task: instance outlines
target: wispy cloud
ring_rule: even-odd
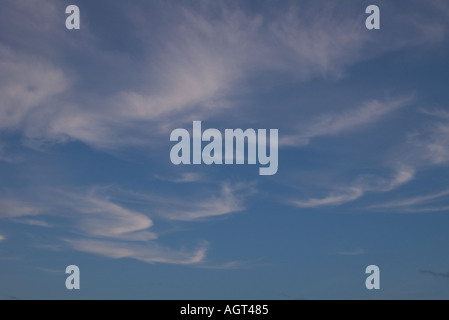
[[[32,226],[47,227],[47,228],[52,226],[52,225],[46,222],[41,220],[31,219],[14,219],[13,222],[30,225]]]
[[[419,196],[414,197],[405,199],[391,201],[369,207],[372,208],[389,208],[410,207],[420,205],[427,202],[439,199],[443,197],[445,197],[449,195],[449,189],[437,193]]]
[[[254,186],[252,184],[244,183],[235,184],[223,183],[218,193],[211,193],[204,195],[196,201],[176,199],[172,199],[168,202],[164,200],[164,205],[159,211],[162,217],[174,220],[198,220],[216,216],[220,216],[241,211],[245,209],[244,202],[247,197],[255,192]]]
[[[203,3],[200,10],[187,4],[174,6],[160,18],[171,22],[162,24],[155,30],[140,7],[127,6],[127,15],[123,17],[131,22],[122,32],[139,35],[136,45],[143,53],[129,59],[130,52],[111,52],[106,48],[99,46],[94,30],[90,30],[88,16],[84,16],[82,40],[67,41],[66,33],[52,31],[59,19],[62,6],[45,0],[42,6],[20,4],[16,1],[8,1],[8,6],[15,19],[9,24],[21,45],[0,48],[1,65],[0,116],[0,127],[13,128],[24,133],[30,145],[46,142],[57,143],[73,140],[81,141],[97,148],[107,149],[154,144],[156,137],[173,127],[180,120],[191,121],[194,117],[204,119],[239,106],[232,98],[248,90],[244,84],[262,72],[281,72],[292,74],[295,78],[308,79],[315,77],[340,77],[344,68],[365,59],[367,49],[377,48],[360,24],[362,19],[340,14],[338,7],[327,3],[289,4],[268,15],[249,12],[223,2],[217,4]],[[317,136],[338,134],[377,120],[384,115],[406,104],[405,99],[374,101],[340,115],[327,114],[319,117],[303,131],[281,139],[283,145],[300,145]],[[89,89],[80,89],[79,80],[92,78],[90,72],[70,67],[66,60],[57,58],[66,54],[68,49],[71,54],[78,54],[91,65],[110,66],[109,71],[117,70],[115,76],[95,81],[109,84],[115,89],[107,95],[99,95]],[[143,81],[132,85],[122,77],[126,69],[136,70],[132,77]],[[39,46],[27,45],[28,39],[32,44],[39,40],[45,43],[44,49]],[[35,28],[38,16],[45,21],[44,26],[39,21],[39,29]],[[42,27],[49,31],[50,37],[42,31]],[[50,61],[42,56],[57,57]],[[6,22],[13,19],[9,16],[5,16]],[[45,52],[36,52],[35,47]]]
[[[417,213],[434,212],[449,211],[449,206],[433,206],[435,207],[430,207],[412,208],[407,208],[401,209],[401,212],[412,213]]]
[[[204,262],[200,264],[197,266],[198,268],[209,269],[223,270],[228,269],[239,269],[244,268],[244,266],[248,263],[244,262],[236,261],[230,261],[232,262],[228,262],[221,264],[209,264],[206,262]]]
[[[184,183],[199,182],[204,180],[204,175],[199,173],[191,172],[186,172],[179,175],[181,176],[175,177],[164,177],[157,175],[155,177],[156,179],[178,183]]]
[[[254,192],[254,185],[245,183],[235,184],[223,183],[217,192],[198,193],[194,202],[192,196],[185,198],[181,196],[160,196],[127,192],[111,187],[93,187],[85,191],[75,191],[59,189],[42,189],[42,199],[53,199],[47,205],[45,213],[49,215],[53,215],[63,211],[64,215],[58,214],[59,218],[64,219],[68,222],[70,227],[64,228],[65,244],[76,250],[97,254],[113,258],[119,258],[128,257],[151,263],[156,262],[183,264],[190,264],[202,262],[205,256],[207,245],[203,244],[194,250],[176,250],[163,246],[158,239],[157,233],[149,230],[154,227],[150,214],[169,220],[197,221],[210,217],[223,215],[243,210],[245,198]],[[3,199],[2,203],[3,213],[0,218],[14,218],[9,221],[45,227],[49,226],[45,221],[35,219],[21,218],[24,216],[41,214],[42,212],[17,200]],[[148,212],[132,209],[114,202],[110,194],[118,193],[118,197],[132,200],[141,200],[143,206],[148,208]],[[53,225],[56,234],[60,229],[58,225]],[[223,267],[231,268],[233,264],[227,264]]]
[[[297,200],[289,201],[292,205],[303,208],[311,208],[323,206],[330,206],[339,205],[355,200],[359,198],[364,194],[364,190],[360,188],[355,187],[351,187],[342,191],[336,192],[332,192],[330,195],[323,198],[312,198],[305,200]]]
[[[208,188],[192,193],[190,187],[186,187],[186,195],[166,196],[162,196],[155,193],[145,193],[131,192],[123,190],[119,191],[131,202],[139,201],[143,205],[152,206],[152,213],[164,219],[186,221],[200,221],[204,219],[225,215],[241,211],[245,209],[245,203],[248,197],[258,192],[254,183],[243,182],[237,183],[222,182],[216,190]]]
[[[337,251],[336,254],[338,255],[349,256],[353,256],[362,255],[366,252],[363,249],[359,248],[357,249],[346,251]]]
[[[432,110],[421,108],[423,109],[420,109],[421,112],[427,115],[435,117],[442,119],[449,119],[449,111],[447,111],[443,109],[432,109]]]
[[[37,115],[32,112],[39,107],[41,112],[45,106],[52,98],[68,89],[70,81],[68,76],[66,76],[62,70],[45,59],[11,49],[3,45],[0,45],[0,71],[1,75],[0,82],[0,129],[24,127],[28,119]]]
[[[96,188],[92,188],[87,194],[73,193],[66,192],[61,195],[67,197],[60,204],[67,207],[75,212],[75,217],[77,229],[87,235],[91,236],[136,241],[145,241],[157,238],[155,234],[146,230],[153,226],[152,220],[143,214],[123,207],[112,202],[107,196],[103,196],[98,193]]]
[[[39,270],[47,273],[64,273],[64,270],[60,270],[47,268],[39,268]]]
[[[22,256],[14,256],[16,257],[12,256],[14,257],[0,257],[0,261],[12,261],[21,260],[25,258]]]
[[[449,279],[449,272],[444,273],[436,272],[429,270],[419,270],[420,273],[431,275],[435,277]]]
[[[434,5],[439,11],[441,13],[442,13],[448,17],[449,17],[449,4],[444,0],[431,0],[430,3]]]
[[[367,192],[386,192],[394,189],[412,180],[415,174],[415,169],[408,166],[402,165],[397,168],[393,176],[390,180],[384,178],[369,176],[365,176],[358,179],[352,186],[346,187],[335,187],[336,190],[331,192],[328,196],[321,198],[312,198],[305,200],[290,200],[288,203],[301,208],[312,208],[326,206],[334,206],[339,205],[356,200],[363,196]]]
[[[0,218],[14,218],[24,216],[31,216],[40,214],[43,210],[29,203],[18,200],[12,199],[0,199]]]
[[[412,101],[412,97],[401,97],[384,101],[374,100],[367,102],[356,108],[347,110],[342,113],[326,114],[321,115],[312,120],[307,124],[300,126],[300,133],[284,136],[280,139],[279,144],[282,146],[303,146],[309,144],[310,140],[315,137],[326,136],[333,136],[353,130],[367,127],[365,125],[379,121],[383,117],[392,112],[407,105]]]
[[[409,134],[405,151],[410,159],[420,165],[438,165],[447,163],[449,160],[449,114],[446,110],[440,109],[421,109],[420,111],[425,114],[432,117],[426,124],[424,127],[418,128],[413,132]]]
[[[0,242],[4,240],[5,238],[6,237],[0,234]]]
[[[381,192],[385,192],[393,190],[410,181],[415,177],[416,171],[414,167],[407,165],[403,164],[399,164],[394,168],[394,172],[391,178],[387,178],[381,177],[374,175],[361,175],[354,184],[366,191]]]
[[[197,249],[192,251],[178,250],[178,251],[161,246],[153,242],[149,242],[144,244],[128,243],[109,241],[104,241],[89,239],[66,239],[66,242],[75,249],[81,251],[100,255],[115,259],[124,258],[133,258],[148,263],[159,263],[182,264],[193,264],[201,262],[204,258],[206,253],[207,245],[206,243],[201,246]]]
[[[157,262],[179,264],[192,264],[202,261],[206,252],[206,244],[193,251],[176,250],[165,247],[156,242],[157,234],[147,230],[153,226],[153,221],[145,214],[126,208],[111,201],[110,197],[106,195],[107,188],[93,188],[86,193],[63,192],[61,204],[73,211],[74,227],[85,236],[79,237],[66,238],[65,242],[72,248],[76,250],[100,255],[112,258],[132,258],[149,263]]]

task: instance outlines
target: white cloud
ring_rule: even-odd
[[[427,157],[435,164],[440,164],[449,161],[449,124],[440,124],[435,127],[431,135],[427,145],[427,152],[428,150]]]
[[[414,168],[403,165],[397,168],[392,178],[388,179],[381,178],[374,176],[365,176],[360,178],[351,186],[343,188],[334,188],[338,190],[331,192],[328,196],[321,198],[312,198],[305,200],[292,200],[288,202],[295,206],[303,208],[312,208],[326,206],[334,206],[339,205],[359,199],[367,192],[385,192],[390,191],[410,181],[414,178],[415,172]]]
[[[449,113],[445,110],[439,109],[431,110],[421,109],[421,112],[432,117],[432,119],[428,122],[426,127],[422,128],[417,128],[417,130],[409,135],[406,147],[401,152],[406,154],[410,160],[421,166],[426,165],[435,165],[444,164],[449,161]]]
[[[372,206],[369,208],[391,208],[410,207],[423,204],[424,203],[442,198],[443,198],[449,195],[449,189],[437,193],[419,196],[408,198],[406,199],[396,200]],[[423,210],[421,209],[416,209],[419,210]]]
[[[18,128],[24,131],[27,137],[36,143],[42,141],[59,142],[78,140],[99,148],[109,148],[153,143],[152,137],[172,128],[172,122],[189,121],[194,117],[204,119],[238,105],[230,102],[233,96],[247,90],[243,84],[261,71],[285,72],[303,78],[339,75],[344,67],[364,59],[362,49],[370,40],[357,19],[337,14],[333,5],[291,7],[280,9],[272,15],[251,14],[222,3],[205,5],[199,11],[186,5],[164,13],[164,19],[171,22],[160,26],[158,30],[164,36],[150,36],[147,31],[152,29],[143,17],[144,11],[126,15],[135,21],[132,29],[124,31],[140,35],[142,49],[150,59],[140,57],[136,62],[97,46],[98,41],[87,28],[78,49],[69,46],[72,55],[85,49],[89,52],[89,62],[94,64],[96,60],[106,63],[119,72],[128,65],[140,73],[135,77],[143,80],[139,85],[130,86],[126,81],[115,83],[113,93],[100,97],[94,92],[77,92],[61,66],[51,63],[37,55],[1,47],[0,54],[3,62],[0,66],[2,86],[0,101],[0,125]],[[336,134],[358,125],[374,121],[395,106],[396,101],[382,103],[374,101],[369,105],[342,116],[324,116],[304,132],[293,138],[307,140],[314,136]],[[38,11],[50,27],[56,20],[60,8],[47,0],[42,7],[23,3],[8,2],[10,6],[20,6],[13,12],[27,16],[21,18],[25,27],[13,24],[13,31],[41,40],[41,30],[32,33]],[[65,55],[66,46],[59,46],[60,39],[66,45],[66,33],[52,32],[48,51],[55,50],[54,56]],[[73,79],[85,79],[86,74],[76,74]],[[89,27],[89,21],[85,20],[83,25]],[[63,98],[58,96],[62,93],[67,95]]]
[[[276,21],[272,21],[270,30],[273,34],[276,44],[272,46],[290,54],[283,56],[281,61],[289,62],[294,71],[305,76],[312,74],[329,75],[340,75],[344,66],[354,63],[362,58],[362,48],[369,39],[360,27],[360,19],[351,19],[347,16],[339,15],[335,6],[320,2],[318,12],[315,3],[310,7],[300,5],[288,7],[288,12],[284,12],[276,17]]]
[[[208,264],[207,262],[203,261],[204,262],[200,265],[198,265],[199,268],[208,269],[222,270],[227,269],[240,269],[245,267],[243,266],[247,263],[246,262],[238,261],[233,261],[220,264]]]
[[[223,183],[218,194],[212,193],[205,194],[195,201],[190,200],[172,199],[174,198],[157,200],[163,205],[158,214],[166,218],[174,220],[182,220],[186,221],[191,220],[197,220],[216,216],[220,216],[241,211],[245,209],[244,202],[245,198],[255,192],[255,190],[252,184],[243,183],[231,185],[227,183]]]
[[[0,234],[0,242],[4,240],[5,238],[6,237]]]
[[[442,119],[449,119],[449,111],[447,111],[443,109],[435,109],[431,110],[425,109],[420,109],[421,112],[427,115],[436,117]]]
[[[241,211],[245,209],[245,200],[250,196],[257,192],[254,183],[235,183],[233,184],[226,182],[220,184],[218,190],[205,189],[189,193],[192,189],[188,186],[185,186],[185,194],[177,196],[171,196],[139,193],[120,190],[120,192],[123,196],[128,198],[130,202],[137,202],[152,207],[152,213],[157,215],[164,219],[186,221],[200,221],[203,219],[230,214]]]
[[[14,218],[24,216],[31,216],[40,214],[42,211],[42,209],[34,206],[31,204],[17,200],[13,199],[0,199],[0,218]]]
[[[364,189],[353,187],[347,189],[339,192],[332,192],[329,196],[322,198],[313,198],[305,200],[297,200],[291,201],[291,205],[292,204],[298,207],[305,208],[311,208],[323,206],[327,206],[340,205],[357,199],[361,197],[364,193]]]
[[[434,212],[449,211],[449,206],[436,206],[434,207],[429,207],[413,208],[409,208],[401,209],[401,212],[411,213],[415,213]]]
[[[284,146],[303,146],[308,144],[311,138],[323,136],[333,136],[356,129],[365,128],[365,125],[379,121],[383,117],[392,112],[407,105],[411,101],[410,97],[393,99],[382,102],[378,100],[372,100],[363,104],[356,108],[345,111],[341,113],[328,114],[324,114],[315,118],[308,123],[300,126],[300,133],[289,135],[280,138],[279,145]]]
[[[34,226],[45,227],[51,227],[51,225],[50,224],[46,222],[41,220],[29,219],[14,219],[13,221],[17,223],[20,223]]]
[[[67,199],[64,204],[76,212],[77,228],[85,234],[90,236],[103,237],[117,239],[136,241],[147,241],[156,238],[156,234],[146,231],[148,229],[153,226],[152,220],[145,215],[138,212],[127,209],[110,201],[107,197],[103,197],[95,194],[96,189],[92,189],[88,195],[69,193],[67,195]]]
[[[41,271],[48,273],[65,273],[65,270],[52,269],[48,268],[37,268]]]
[[[366,191],[385,192],[393,190],[402,185],[407,183],[413,179],[415,175],[416,171],[413,167],[406,165],[401,164],[396,167],[393,175],[390,179],[384,178],[379,177],[371,175],[366,175],[362,176],[356,181],[356,185],[362,188]]]
[[[416,172],[415,169],[409,166],[401,166],[401,167],[391,182],[386,185],[385,191],[388,191],[396,188],[411,181],[414,177]]]
[[[201,193],[195,196],[182,197],[178,196],[160,196],[138,194],[121,190],[113,187],[93,187],[85,192],[68,191],[63,189],[42,189],[36,195],[39,201],[46,204],[45,210],[36,208],[22,201],[7,199],[0,199],[0,218],[12,218],[12,222],[44,227],[53,227],[55,232],[61,231],[60,224],[52,226],[41,220],[22,218],[27,216],[40,214],[55,215],[69,223],[64,229],[65,238],[70,247],[77,250],[101,255],[113,258],[121,258],[128,257],[151,263],[158,262],[180,264],[191,264],[203,262],[206,252],[206,247],[205,243],[195,250],[177,250],[166,247],[160,244],[156,233],[148,231],[153,227],[153,221],[148,215],[136,210],[131,209],[114,202],[108,194],[116,195],[125,203],[133,203],[140,207],[151,208],[152,214],[170,220],[181,220],[192,221],[214,216],[224,215],[244,209],[243,203],[246,196],[255,191],[252,184],[242,184],[231,185],[223,182],[218,192]],[[224,267],[233,267],[230,263]]]
[[[31,115],[34,109],[45,106],[51,98],[67,90],[69,86],[69,81],[67,76],[58,68],[54,66],[43,58],[39,58],[32,55],[22,53],[16,50],[12,50],[0,44],[0,128],[14,128],[24,125],[24,121]]]
[[[206,253],[206,246],[205,244],[197,249],[190,252],[188,251],[178,251],[157,245],[156,243],[150,242],[143,244],[128,243],[108,241],[103,241],[87,239],[67,239],[66,242],[76,250],[100,255],[116,259],[123,258],[133,258],[148,263],[159,263],[182,264],[194,264],[202,262]]]
[[[126,208],[112,202],[110,198],[100,194],[107,189],[93,188],[87,194],[73,193],[64,193],[61,203],[74,211],[75,226],[87,237],[66,239],[67,243],[76,250],[97,254],[113,258],[132,258],[149,263],[197,264],[204,261],[207,246],[204,244],[194,251],[176,250],[165,247],[154,241],[157,237],[155,233],[151,233],[146,230],[154,225],[152,220],[144,214]],[[196,220],[208,217],[222,215],[238,211],[243,209],[243,198],[252,191],[252,186],[248,184],[230,185],[225,183],[221,186],[219,194],[203,194],[197,199],[182,200],[175,197],[163,197],[118,191],[125,199],[129,196],[131,203],[137,199],[144,200],[145,205],[158,207],[152,210],[164,218],[174,220]],[[105,238],[104,240],[92,239],[97,237]]]
[[[430,3],[434,5],[439,11],[448,17],[449,17],[449,4],[444,0],[431,0]]]
[[[174,178],[170,177],[164,177],[157,175],[154,177],[159,180],[168,181],[176,183],[187,183],[203,181],[205,179],[204,178],[203,174],[192,172],[187,172],[183,173],[179,176]]]

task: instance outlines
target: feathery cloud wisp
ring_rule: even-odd
[[[104,241],[89,239],[66,239],[67,243],[76,250],[100,255],[115,259],[124,258],[133,258],[148,263],[159,263],[182,264],[194,264],[202,262],[206,253],[207,245],[205,244],[201,246],[197,249],[191,252],[185,251],[178,251],[161,246],[153,242],[142,244],[117,242],[111,241]]]
[[[391,208],[406,207],[410,207],[416,205],[417,205],[441,198],[446,196],[449,195],[449,189],[437,193],[418,196],[406,199],[392,201],[372,206],[369,208]]]
[[[30,204],[19,200],[11,199],[0,199],[0,218],[14,218],[24,216],[31,216],[40,214],[43,210]]]
[[[337,251],[336,254],[338,255],[349,256],[353,256],[362,255],[366,252],[363,249],[359,248],[357,249],[346,251]]]
[[[420,273],[431,275],[435,277],[449,279],[449,272],[444,273],[431,271],[432,270],[419,270]]]
[[[415,169],[411,167],[402,165],[397,168],[395,174],[390,180],[377,177],[373,177],[360,179],[351,186],[343,188],[334,188],[338,190],[332,192],[329,196],[322,198],[312,198],[305,200],[292,200],[288,202],[295,206],[303,208],[313,208],[317,207],[339,205],[356,200],[363,196],[367,191],[376,192],[386,192],[394,189],[408,182],[413,179],[415,173]]]
[[[280,146],[303,146],[309,144],[310,140],[315,137],[326,136],[334,136],[346,132],[360,128],[367,124],[373,123],[390,113],[400,108],[404,107],[412,101],[411,97],[403,97],[392,100],[387,100],[383,102],[376,100],[369,101],[356,108],[348,110],[340,114],[324,114],[313,120],[308,124],[301,126],[300,132],[296,134],[288,135],[281,137],[279,143]]]
[[[360,188],[352,187],[337,193],[338,192],[332,193],[328,196],[323,198],[312,198],[305,200],[294,200],[289,202],[295,206],[303,208],[311,208],[323,206],[328,206],[339,205],[355,200],[359,198],[364,194],[364,190]]]

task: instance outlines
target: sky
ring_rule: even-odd
[[[449,299],[449,90],[449,3],[445,0],[352,1],[222,0],[168,1],[2,0],[0,10],[0,299],[412,299]],[[192,121],[202,121],[202,129],[279,129],[278,170],[274,175],[259,175],[259,165],[174,165],[170,160],[170,132],[181,127],[192,133]],[[81,290],[67,290],[65,268],[76,264],[80,270]],[[374,4],[380,8],[380,30],[367,30],[365,7]],[[367,290],[365,268],[376,264],[380,270],[380,290]],[[65,8],[76,4],[80,11],[80,30],[67,30]]]

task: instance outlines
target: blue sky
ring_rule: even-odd
[[[0,264],[0,298],[41,299],[417,299],[445,299],[449,297],[449,218],[449,93],[446,87],[449,79],[449,4],[445,1],[191,1],[46,1],[5,0],[0,3]],[[191,131],[193,120],[202,121],[203,128],[279,129],[279,171],[273,176],[259,176],[259,165],[173,165],[170,160],[170,132],[178,127]],[[81,269],[81,291],[66,290],[64,268],[75,263]],[[381,269],[381,290],[369,291],[365,288],[365,268],[373,263]],[[374,3],[381,9],[381,30],[365,29],[365,8]],[[72,3],[80,6],[81,30],[65,29],[65,8]]]

